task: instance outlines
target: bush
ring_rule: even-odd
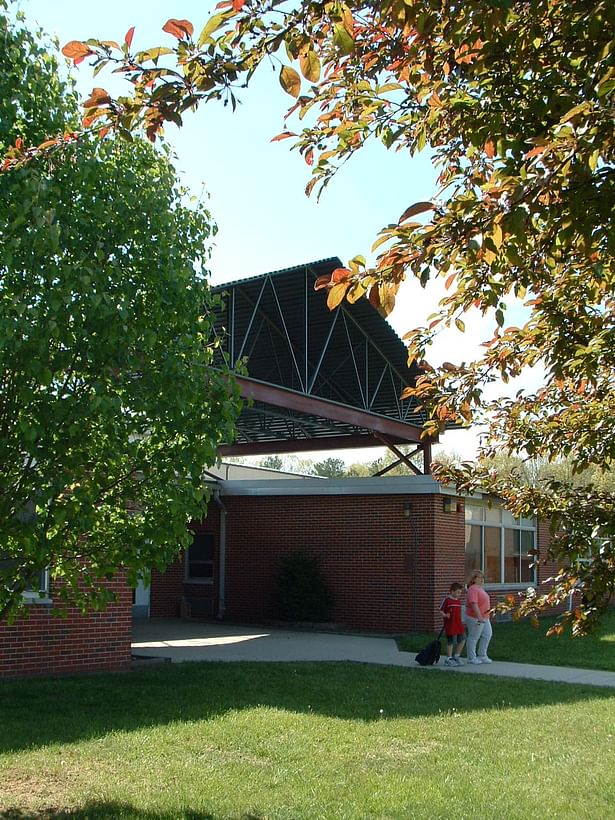
[[[329,620],[332,603],[332,598],[321,570],[320,563],[317,559],[301,553],[293,553],[280,559],[275,572],[273,598],[273,613],[276,618],[287,621],[325,622]]]

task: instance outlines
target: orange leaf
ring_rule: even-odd
[[[381,308],[380,299],[378,288],[375,286],[370,289],[368,298],[370,303],[376,310],[380,311]]]
[[[294,137],[298,136],[294,133],[290,132],[283,132],[271,139],[271,142],[274,142],[283,140],[292,137]]]
[[[131,46],[134,34],[135,28],[133,25],[127,32],[125,36],[125,43],[128,48]]]
[[[331,275],[330,280],[332,284],[336,284],[342,282],[348,281],[348,280],[351,275],[351,271],[348,269],[343,267],[334,269]]]
[[[331,277],[328,275],[323,275],[318,277],[314,284],[314,290],[316,291],[320,290],[324,288],[328,288],[331,284]]]
[[[310,47],[300,51],[299,59],[301,72],[308,81],[315,83],[319,81],[321,68],[320,61],[314,49]]]
[[[544,152],[547,146],[543,145],[544,146],[537,146],[535,147],[525,154],[525,160],[541,154]]]
[[[94,108],[111,102],[111,98],[106,90],[99,87],[97,87],[92,90],[90,97],[83,103],[83,108]]]
[[[74,60],[76,65],[88,56],[94,53],[84,42],[73,40],[67,43],[62,49],[62,53],[67,57]]]
[[[428,100],[428,105],[433,108],[440,108],[443,104],[441,99],[435,90],[434,90]]]
[[[492,137],[488,137],[484,144],[484,149],[487,156],[490,159],[494,157],[496,152],[496,147],[494,141]]]
[[[433,209],[434,205],[430,202],[422,201],[424,202],[419,202],[412,205],[404,212],[398,220],[400,223],[411,217],[416,215]]]
[[[279,80],[284,90],[293,97],[298,97],[300,92],[301,82],[299,74],[292,67],[284,65],[280,71]]]
[[[313,149],[310,148],[306,154],[305,156],[305,160],[308,165],[313,165],[313,153],[314,155]]]
[[[448,278],[446,279],[445,284],[445,289],[448,290],[452,284],[456,277],[456,273],[455,272],[451,274],[450,274]]]
[[[18,137],[15,141],[15,147],[18,151],[19,150],[21,149],[23,145],[23,141],[21,137]]]
[[[305,192],[306,196],[310,196],[312,191],[314,187],[318,182],[318,177],[313,177],[307,184],[305,188]]]
[[[327,298],[327,305],[330,310],[334,309],[343,301],[350,284],[347,282],[340,282],[332,287]]]
[[[240,11],[244,5],[246,1],[247,0],[232,0],[232,6],[235,11]]]
[[[93,113],[83,117],[82,124],[85,128],[89,128],[96,120],[102,116],[107,112],[103,110],[95,110]]]
[[[170,18],[165,24],[162,30],[174,36],[179,40],[186,38],[190,38],[192,36],[194,29],[192,23],[185,19],[178,19]]]

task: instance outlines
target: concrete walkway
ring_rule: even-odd
[[[544,680],[615,688],[615,672],[495,661],[491,664],[467,665],[457,668],[443,666],[442,660],[437,666],[421,667],[414,661],[415,653],[400,652],[394,639],[330,633],[293,631],[254,626],[240,626],[218,623],[172,619],[139,619],[134,622],[132,651],[135,658],[165,658],[173,662],[196,661],[254,661],[277,662],[312,661],[346,661],[408,667],[425,674],[441,671],[448,674],[476,674]]]

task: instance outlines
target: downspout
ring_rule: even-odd
[[[220,497],[220,489],[214,490],[214,501],[220,511],[219,543],[218,580],[218,608],[216,618],[220,620],[224,619],[225,609],[225,569],[226,547],[226,518],[227,510]]]

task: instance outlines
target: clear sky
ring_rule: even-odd
[[[311,173],[298,152],[289,150],[291,140],[271,143],[271,138],[282,130],[283,115],[292,100],[280,88],[275,71],[263,66],[248,89],[240,92],[241,104],[236,112],[215,103],[204,106],[195,114],[186,113],[184,129],[167,128],[166,138],[174,148],[183,179],[196,196],[207,191],[208,206],[219,228],[211,260],[212,282],[216,284],[336,255],[344,262],[359,253],[368,256],[379,229],[392,222],[412,203],[435,195],[435,173],[427,154],[414,158],[387,150],[375,141],[343,167],[318,202],[303,193]],[[187,18],[199,31],[214,3],[180,0],[172,3],[156,0],[106,0],[99,2],[65,0],[18,0],[29,22],[38,22],[48,33],[57,35],[61,46],[71,39],[99,38],[122,41],[127,30],[135,25],[134,48],[145,49],[172,40],[161,30],[168,17]],[[441,291],[427,294],[414,282],[404,287],[390,322],[400,335],[422,322],[434,309]],[[477,319],[466,334],[443,340],[433,353],[432,361],[467,359],[475,353],[478,343],[492,335],[484,322]],[[451,431],[442,438],[442,448],[470,458],[475,450],[476,436],[468,431]],[[111,76],[103,72],[94,79],[86,60],[76,71],[80,91],[85,94],[95,85],[113,89]],[[374,459],[380,450],[339,453],[346,461]]]

